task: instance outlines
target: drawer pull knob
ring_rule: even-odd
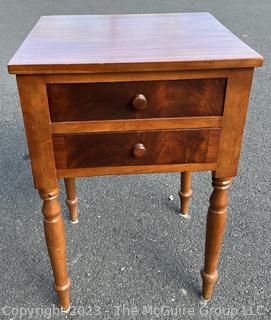
[[[142,94],[137,94],[134,98],[132,102],[133,108],[139,111],[146,109],[148,103],[146,97]]]
[[[142,143],[138,143],[134,145],[133,150],[133,154],[136,158],[140,158],[144,156],[146,154],[146,150],[144,145]]]

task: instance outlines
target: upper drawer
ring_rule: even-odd
[[[182,117],[191,116],[221,116],[223,112],[223,107],[226,83],[226,79],[210,79],[155,81],[126,82],[108,83],[60,84],[48,84],[47,88],[51,119],[52,122],[73,121],[106,120],[117,119]]]

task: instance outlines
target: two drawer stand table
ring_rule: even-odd
[[[254,68],[262,65],[264,59],[240,40],[208,13],[118,15],[42,16],[8,64],[9,73],[16,75],[30,157],[34,183],[43,201],[44,228],[46,241],[54,276],[54,287],[64,310],[70,310],[70,282],[67,271],[64,228],[59,201],[59,179],[64,178],[67,195],[67,202],[72,222],[77,222],[77,198],[75,188],[75,177],[89,176],[173,172],[181,172],[181,214],[187,216],[190,196],[191,175],[193,171],[212,171],[212,183],[213,187],[207,218],[204,267],[201,272],[203,283],[202,297],[207,301],[211,298],[214,285],[218,278],[217,267],[221,249],[226,218],[228,188],[237,171],[250,91]]]

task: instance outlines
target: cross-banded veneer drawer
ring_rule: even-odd
[[[53,140],[56,165],[57,169],[69,169],[82,168],[120,166],[152,165],[165,164],[200,163],[215,163],[217,159],[217,154],[219,142],[220,130],[218,127],[211,129],[186,129],[170,131],[166,130],[129,132],[124,133],[80,134],[53,135]]]
[[[124,119],[157,118],[164,118],[194,116],[221,116],[223,112],[223,107],[226,83],[226,79],[222,78],[216,79],[167,80],[106,83],[87,83],[55,84],[47,84],[47,90],[51,120],[53,122]]]

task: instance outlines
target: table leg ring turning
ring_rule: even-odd
[[[68,310],[70,307],[70,299],[69,295],[70,281],[68,277],[66,262],[66,245],[63,220],[61,214],[61,208],[58,199],[59,191],[58,188],[47,190],[39,190],[40,195],[43,200],[43,205],[42,210],[44,217],[44,229],[46,242],[51,263],[53,271],[55,282],[54,287],[58,295],[60,305],[64,310]]]
[[[62,307],[64,312],[68,312],[70,308],[70,300],[69,295],[71,284],[70,280],[69,278],[67,284],[60,286],[54,283],[54,288],[57,293],[59,298],[60,304]]]
[[[203,282],[202,295],[202,299],[206,301],[209,301],[211,298],[214,286],[218,279],[218,274],[216,270],[214,274],[206,274],[202,269],[201,271],[201,275]]]

